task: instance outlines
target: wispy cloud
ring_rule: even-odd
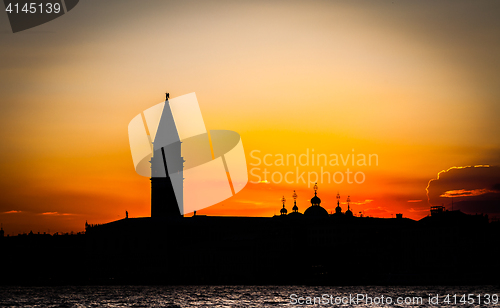
[[[367,199],[363,201],[353,201],[348,204],[352,205],[361,205],[368,204],[374,201],[375,200]],[[340,202],[340,204],[345,205],[347,205],[347,202]]]
[[[465,190],[467,189],[453,190],[447,191],[440,195],[440,197],[448,197],[446,198],[455,197],[466,197],[477,196],[482,195],[488,193],[495,193],[499,192],[494,190],[483,188],[485,189],[481,189]]]
[[[45,213],[41,213],[40,215],[55,216],[67,216],[76,215],[71,213],[67,213],[51,212],[43,212]]]
[[[417,209],[411,208],[410,207],[409,212],[417,213],[415,212],[425,212],[430,210],[428,208],[424,209]]]
[[[4,212],[4,214],[8,214],[21,213],[22,211],[11,210],[11,211]]]
[[[408,200],[407,202],[412,203],[416,203],[424,201],[422,200]]]
[[[392,211],[390,211],[385,207],[377,207],[375,208],[369,208],[364,210],[365,214],[369,214],[373,215],[380,214],[390,213]]]
[[[237,200],[239,201],[235,201],[239,203],[249,204],[253,204],[258,205],[263,204],[263,202],[258,202],[250,200]]]

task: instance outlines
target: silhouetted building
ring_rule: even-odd
[[[345,216],[348,217],[353,217],[353,214],[351,210],[350,211],[350,207],[348,204],[348,209],[345,213]]]
[[[294,189],[293,199],[294,197],[294,205],[292,209],[292,212],[287,215],[290,217],[300,217],[304,215],[297,210],[299,210],[297,205],[296,202],[297,197],[298,197]]]
[[[282,199],[283,206],[280,212],[280,216],[295,217],[327,217],[344,218],[348,218],[355,217],[350,207],[350,195],[346,200],[348,208],[345,213],[342,212],[342,208],[340,206],[340,195],[341,194],[337,193],[337,206],[334,214],[328,214],[327,210],[321,206],[321,199],[317,195],[318,186],[316,182],[313,189],[315,194],[314,197],[310,199],[311,205],[303,214],[298,211],[298,207],[296,203],[297,195],[295,191],[293,195],[294,201],[294,205],[291,212],[287,214],[287,211],[285,207],[285,198]],[[362,215],[359,216],[362,217]]]
[[[431,215],[423,218],[419,221],[425,224],[432,225],[481,225],[488,224],[489,219],[487,214],[480,214],[470,215],[463,212],[459,210],[454,210],[452,211],[446,210],[444,206],[431,206],[430,211]]]
[[[287,211],[285,207],[285,202],[286,200],[284,196],[283,195],[282,201],[281,199],[283,205],[282,209],[280,211],[281,216],[283,216],[287,215]]]
[[[444,212],[445,208],[444,206],[431,206],[430,210],[431,214],[431,216],[433,216],[441,214]]]
[[[318,187],[316,183],[314,186],[315,196],[310,200],[311,204],[309,208],[308,207],[304,213],[305,216],[312,217],[328,217],[328,213],[321,205],[321,200],[317,195],[317,194]]]
[[[182,193],[183,189],[183,167],[184,161],[181,155],[181,144],[175,123],[168,100],[169,96],[167,92],[165,104],[158,127],[158,132],[153,143],[153,156],[151,160],[151,217],[155,218],[174,217],[180,217],[181,213],[179,207],[179,203],[182,207],[183,197]],[[177,175],[172,179],[172,174]],[[178,193],[175,193],[176,189]]]
[[[340,206],[340,195],[338,192],[336,196],[337,202],[337,207],[335,209],[335,215],[338,216],[342,215],[342,208]]]
[[[56,236],[37,234],[5,238],[0,243],[0,264],[12,265],[2,269],[2,279],[12,282],[27,283],[33,282],[99,284],[105,283],[132,284],[316,284],[334,285],[399,284],[489,284],[496,283],[500,270],[497,260],[500,246],[494,245],[498,240],[500,225],[488,224],[484,215],[467,215],[459,211],[441,211],[442,215],[429,216],[418,222],[398,215],[397,218],[349,217],[350,197],[346,213],[328,215],[321,205],[316,186],[309,210],[319,211],[321,216],[299,214],[294,191],[294,206],[289,214],[283,197],[281,214],[274,217],[224,217],[197,215],[180,219],[158,218],[126,218],[100,225],[86,225],[85,236]],[[368,255],[376,266],[364,265]],[[35,254],[43,260],[34,263],[32,258]],[[463,247],[477,247],[465,251]],[[482,264],[485,270],[477,266]]]

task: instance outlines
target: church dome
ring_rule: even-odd
[[[292,197],[294,198],[294,205],[292,209],[292,212],[287,216],[296,217],[300,217],[304,215],[298,211],[298,207],[296,203],[297,195],[295,191],[295,189]]]
[[[350,211],[350,207],[349,203],[351,200],[350,201],[350,196],[348,196],[347,201],[348,206],[348,210],[345,213],[345,215],[349,217],[353,217],[353,214],[351,210]]]
[[[304,215],[314,217],[328,217],[328,212],[322,207],[318,205],[311,205],[304,213]]]
[[[287,209],[286,211],[285,204],[286,200],[284,196],[283,197],[281,200],[283,205],[283,206],[280,210],[281,216],[285,216],[287,213]]]
[[[345,212],[346,217],[347,216],[352,217],[353,215],[352,211],[349,209]]]
[[[311,201],[311,205],[304,213],[304,215],[314,217],[328,217],[328,213],[324,208],[320,206],[321,200],[318,196],[317,198],[317,191],[318,189],[317,182],[314,187],[315,195],[310,201]]]
[[[305,214],[303,214],[297,211],[296,212],[292,212],[287,215],[287,216],[292,217],[301,217]]]
[[[318,197],[317,196],[317,192],[318,188],[317,183],[315,183],[314,187],[313,187],[315,195],[310,201],[312,205],[320,205],[321,201],[322,200]]]
[[[318,197],[317,196],[315,192],[315,196],[311,199],[311,204],[315,205],[319,205],[321,203],[321,199]]]

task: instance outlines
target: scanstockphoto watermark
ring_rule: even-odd
[[[289,299],[291,305],[333,305],[337,306],[344,305],[383,305],[385,306],[394,304],[399,305],[423,305],[425,300],[423,297],[403,297],[403,296],[395,298],[383,295],[375,296],[371,296],[367,294],[349,294],[341,296],[334,296],[330,294],[323,294],[320,296],[300,296],[296,294],[291,294]]]
[[[250,183],[268,183],[307,184],[309,188],[316,183],[332,183],[339,184],[343,183],[354,184],[361,184],[365,182],[366,178],[366,174],[357,168],[377,167],[379,163],[379,158],[378,154],[373,154],[356,153],[354,148],[351,153],[315,153],[315,149],[307,149],[302,154],[277,154],[263,153],[259,150],[254,150],[250,152]],[[276,171],[276,169],[283,170],[283,166],[286,171]]]
[[[342,306],[347,305],[352,306],[356,305],[397,306],[441,306],[450,305],[454,306],[461,305],[471,305],[496,306],[499,302],[499,298],[498,294],[490,294],[486,293],[482,294],[475,293],[461,294],[429,294],[426,296],[396,296],[378,295],[374,296],[367,294],[358,294],[347,294],[340,296],[336,296],[329,294],[323,294],[320,296],[307,296],[294,294],[290,294],[289,301],[291,305],[329,305]]]

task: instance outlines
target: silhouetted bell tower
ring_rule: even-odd
[[[183,202],[182,198],[183,184],[183,165],[184,161],[181,155],[181,144],[170,107],[169,100],[169,93],[166,93],[166,97],[165,106],[162,114],[153,146],[153,156],[151,160],[151,217],[157,218],[174,217],[182,217],[178,204]],[[175,191],[177,191],[177,198]]]

